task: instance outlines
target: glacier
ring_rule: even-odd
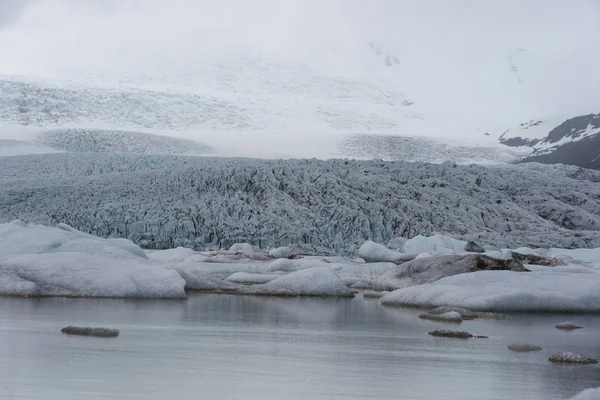
[[[81,231],[102,237],[127,238],[146,249],[185,247],[201,250],[228,248],[236,243],[246,243],[262,249],[290,246],[295,254],[351,255],[367,240],[384,244],[397,237],[413,238],[438,234],[497,248],[537,247],[544,248],[592,248],[600,246],[600,172],[577,168],[535,165],[493,166],[347,160],[268,160],[99,153],[60,153],[36,155],[0,157],[0,223],[16,219],[49,225],[63,222]],[[433,244],[417,250],[427,252],[436,248]]]

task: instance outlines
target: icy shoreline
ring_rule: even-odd
[[[438,235],[396,241],[397,251],[372,242],[366,242],[353,257],[338,257],[294,254],[294,248],[280,248],[269,253],[248,244],[239,243],[226,250],[199,252],[184,248],[152,251],[145,251],[130,241],[122,239],[104,239],[83,233],[63,224],[53,227],[15,222],[0,224],[0,295],[36,297],[43,296],[183,299],[187,297],[186,291],[201,291],[244,295],[350,297],[364,290],[370,298],[379,298],[382,305],[430,308],[440,306],[452,306],[481,311],[584,312],[600,312],[600,249],[573,250],[525,248],[487,251],[483,254],[466,252],[473,244]]]

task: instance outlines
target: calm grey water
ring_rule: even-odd
[[[380,307],[376,301],[320,299],[287,299],[213,295],[195,295],[185,301],[143,301],[80,299],[22,299],[0,298],[0,399],[13,399],[318,399],[565,399],[586,388],[600,386],[600,368],[596,366],[558,367],[547,362],[549,353],[560,350],[577,351],[600,358],[600,316],[515,315],[511,320],[481,320],[464,322],[459,328],[477,334],[491,335],[491,339],[454,340],[429,337],[427,331],[448,325],[417,319],[419,311]],[[96,325],[122,329],[116,340],[68,336],[59,332],[67,324]],[[507,350],[505,345],[518,341],[539,344],[545,347],[542,353],[516,354]],[[585,329],[573,332],[560,332],[552,326],[566,319],[585,325]]]

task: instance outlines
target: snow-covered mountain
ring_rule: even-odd
[[[552,128],[555,122],[535,121],[523,123],[515,130],[508,130],[500,136],[500,142],[508,146],[530,148],[532,152],[522,161],[528,161],[552,164],[558,163],[567,164],[594,169],[600,169],[600,114],[588,114],[567,119]]]
[[[599,11],[597,2],[509,2],[468,4],[439,1],[434,8],[419,1],[374,0],[370,2],[298,0],[260,0],[252,5],[241,0],[213,1],[178,0],[171,2],[131,0],[81,3],[73,0],[27,0],[12,9],[0,23],[0,52],[11,55],[0,62],[0,138],[34,143],[49,130],[72,129],[99,132],[137,132],[197,141],[217,155],[268,157],[310,157],[379,156],[392,159],[469,161],[468,147],[474,148],[472,161],[517,161],[529,149],[510,149],[496,141],[500,133],[522,121],[550,121],[553,115],[582,115],[600,107],[596,94],[600,84],[600,74],[592,58],[600,44],[600,30],[593,17]],[[415,139],[431,144],[423,151],[413,152]],[[395,137],[392,148],[380,151],[390,136]]]

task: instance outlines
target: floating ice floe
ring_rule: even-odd
[[[65,334],[72,335],[87,336],[108,338],[117,337],[119,334],[119,330],[115,329],[111,329],[98,327],[84,327],[72,326],[68,326],[61,329],[61,332]]]
[[[65,225],[55,227],[27,224],[19,221],[0,225],[0,295],[30,296],[118,297],[161,298],[185,298],[185,282],[178,273],[149,263],[142,249],[127,240],[121,239],[102,239],[78,231]]]
[[[454,338],[458,339],[481,338],[488,338],[488,336],[480,335],[474,335],[468,332],[462,331],[440,330],[436,330],[431,332],[428,332],[428,334],[435,337]]]
[[[542,351],[543,349],[541,346],[537,345],[519,343],[515,343],[507,346],[508,349],[515,352],[529,352]]]
[[[574,323],[570,322],[563,322],[556,325],[555,326],[556,329],[562,330],[566,330],[568,331],[573,330],[582,329],[583,327]]]
[[[450,311],[448,312],[439,314],[425,313],[419,315],[419,318],[434,321],[444,322],[457,323],[461,323],[463,320],[462,315],[455,311]]]
[[[581,364],[597,364],[599,361],[593,358],[581,355],[581,354],[569,352],[560,352],[552,354],[549,358],[549,361],[556,363]]]

